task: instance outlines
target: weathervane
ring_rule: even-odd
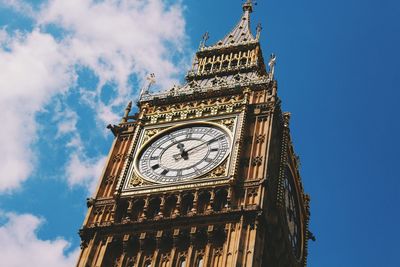
[[[206,42],[209,38],[209,33],[207,32],[206,31],[202,37],[202,40],[201,40],[199,48],[201,49],[205,47],[206,43]]]
[[[142,98],[143,95],[145,95],[149,94],[150,87],[157,82],[156,81],[155,75],[156,74],[152,73],[146,78],[148,82],[147,81],[147,85],[145,85],[142,89],[140,94],[140,98]]]

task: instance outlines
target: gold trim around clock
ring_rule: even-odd
[[[172,126],[162,130],[147,140],[142,144],[140,144],[140,147],[135,154],[133,162],[133,170],[136,176],[140,177],[140,178],[153,184],[173,184],[178,182],[165,183],[162,183],[150,180],[145,178],[140,172],[137,165],[139,158],[143,152],[144,149],[148,147],[148,145],[158,138],[169,132],[171,132],[177,129],[182,128],[190,127],[190,125],[198,125],[207,126],[207,125],[218,128],[222,129],[229,136],[230,142],[230,150],[221,162],[207,173],[194,178],[182,181],[177,183],[187,182],[195,180],[200,177],[203,177],[214,170],[219,167],[223,164],[230,162],[230,157],[233,149],[234,137],[230,129],[223,125],[214,122],[206,121],[195,121],[188,123],[182,123],[178,125]],[[127,178],[131,180],[131,177]]]

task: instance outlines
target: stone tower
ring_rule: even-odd
[[[294,267],[306,265],[309,215],[309,197],[304,193],[299,172],[299,162],[292,145],[289,126],[290,114],[281,111],[274,74],[275,56],[271,55],[267,69],[265,65],[259,41],[261,27],[257,27],[257,34],[253,35],[250,28],[250,15],[253,9],[252,1],[248,0],[243,6],[243,15],[232,31],[214,45],[206,46],[206,34],[195,56],[192,67],[187,74],[185,84],[157,94],[150,94],[147,87],[142,91],[138,105],[138,113],[130,116],[131,102],[127,107],[120,123],[109,127],[115,136],[95,197],[88,200],[88,212],[80,232],[82,250],[77,266],[120,267],[248,266]]]

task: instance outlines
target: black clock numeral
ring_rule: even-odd
[[[177,170],[177,174],[175,175],[179,176],[182,176],[182,170]]]
[[[218,151],[218,148],[213,148],[209,151],[213,152]]]
[[[154,156],[150,157],[150,160],[157,160],[160,158],[157,156]]]
[[[169,171],[170,170],[166,169],[162,171],[161,174],[162,175],[166,175]]]
[[[157,165],[153,165],[151,168],[154,170],[158,169],[160,166],[159,164],[155,164]]]

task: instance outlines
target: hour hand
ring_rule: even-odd
[[[177,147],[180,151],[180,153],[178,154],[173,155],[173,158],[176,160],[180,159],[178,158],[183,158],[185,160],[189,159],[188,158],[188,154],[186,150],[185,152],[184,145],[185,144],[179,143],[178,143]]]

